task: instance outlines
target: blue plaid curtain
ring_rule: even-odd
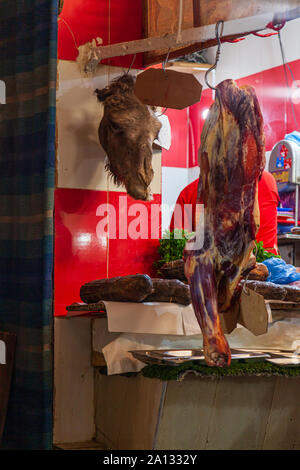
[[[0,0],[0,78],[6,85],[6,104],[0,104],[0,330],[17,333],[17,347],[14,372],[2,447],[12,449],[48,449],[52,447],[52,308],[53,238],[53,198],[55,178],[55,120],[57,41],[57,0]]]

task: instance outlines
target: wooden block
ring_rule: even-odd
[[[190,450],[227,450],[300,449],[299,430],[300,413],[298,396],[300,378],[270,377],[224,377],[215,379],[197,377],[193,374],[187,374],[183,380],[163,382],[156,379],[145,378],[140,375],[129,378],[118,376],[106,376],[95,374],[95,388],[97,440],[107,449]]]
[[[79,315],[82,313],[96,313],[105,315],[106,313],[106,308],[104,302],[100,301],[99,302],[86,304],[86,303],[75,302],[70,305],[66,307],[67,312],[67,316],[74,316]]]
[[[239,303],[236,303],[236,304],[230,311],[223,314],[221,312],[219,315],[222,330],[225,334],[229,334],[236,328],[238,320],[239,314]]]
[[[13,369],[16,344],[16,335],[11,333],[5,332],[0,332],[0,442],[2,437],[4,428],[7,410],[7,406],[10,392],[11,380]]]
[[[154,450],[173,449],[186,449],[193,450],[205,448],[209,422],[214,404],[214,400],[219,380],[203,380],[190,375],[180,382],[168,382],[162,413],[154,446]]]
[[[253,0],[249,2],[238,0],[183,0],[183,7],[182,30],[189,28],[215,24],[220,20],[227,21],[269,13],[270,21],[272,20],[273,14],[284,12],[287,20],[300,13],[293,10],[298,4],[296,0],[275,1],[273,0]],[[144,5],[144,32],[145,37],[163,36],[168,33],[176,33],[178,28],[179,3],[178,0],[145,0]],[[204,42],[200,42],[182,47],[172,47],[169,54],[170,59],[204,49],[216,45],[216,40]],[[144,65],[147,65],[160,62],[164,60],[168,51],[167,49],[157,49],[144,53]],[[234,39],[234,37],[226,37],[226,39]]]
[[[211,412],[210,421],[206,424],[207,428],[207,438],[204,449],[209,450],[224,449],[229,450],[254,450],[263,448],[266,427],[269,415],[276,378],[272,377],[227,377],[220,380],[216,391],[215,400]]]
[[[154,449],[193,450],[217,450],[262,449],[264,440],[266,427],[269,415],[276,378],[256,377],[226,377],[214,380],[202,379],[189,375],[183,381],[179,382],[172,381],[168,382],[163,408]]]
[[[250,331],[256,336],[261,335],[266,333],[268,329],[268,312],[265,303],[264,297],[249,289],[247,289],[247,292],[242,291],[240,306],[240,311],[238,319],[238,323],[245,327]]]
[[[276,386],[274,391],[273,398],[264,440],[263,449],[268,450],[280,449],[281,450],[300,450],[300,413],[299,400],[300,378],[298,377],[293,378],[277,377],[276,382]]]
[[[272,300],[267,300],[266,303],[269,304],[272,310],[286,310],[284,311],[291,310],[298,310],[300,314],[300,305],[299,303],[291,302],[280,301]]]
[[[95,367],[105,367],[107,366],[103,353],[102,353],[98,351],[92,351],[92,365]]]
[[[165,385],[161,380],[144,378],[140,375],[129,378],[121,376],[106,376],[96,373],[95,378],[95,399],[96,439],[106,447],[110,449],[133,449],[137,450],[142,449],[152,449],[160,411],[164,396],[163,392]]]
[[[183,109],[195,103],[200,101],[202,86],[194,75],[193,73],[184,73],[179,71],[167,69],[166,70],[160,69],[150,68],[141,73],[137,77],[135,87],[135,94],[140,100],[144,104],[169,108],[178,109]]]
[[[54,446],[56,450],[105,450],[105,449],[100,443],[93,440],[89,441],[82,442],[62,443],[58,443]]]
[[[94,419],[94,370],[91,363],[91,342],[92,338],[91,329],[91,319],[82,317],[69,319],[62,317],[56,317],[54,323],[55,340],[54,347],[54,443],[81,442],[89,441],[93,438],[95,430]]]

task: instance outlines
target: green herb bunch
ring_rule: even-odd
[[[263,248],[263,242],[256,242],[256,247],[253,251],[256,257],[256,261],[259,263],[261,263],[267,259],[274,257],[278,258],[282,258],[278,255],[276,255],[267,251]]]
[[[177,260],[182,258],[186,242],[196,234],[185,230],[177,229],[173,230],[175,231],[171,231],[166,230],[163,235],[163,238],[159,240],[159,246],[158,250],[160,257],[160,259],[154,263],[155,268],[158,268],[164,264],[171,261]]]

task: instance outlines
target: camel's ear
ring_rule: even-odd
[[[97,95],[97,98],[99,102],[104,102],[108,96],[109,97],[111,95],[111,91],[109,87],[105,87],[107,88],[103,88],[102,90],[96,89],[94,93]]]

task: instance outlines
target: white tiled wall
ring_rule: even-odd
[[[106,191],[108,187],[110,191],[125,191],[125,187],[117,187],[108,176],[104,168],[106,155],[99,142],[98,135],[98,128],[103,112],[103,105],[97,101],[94,91],[97,88],[104,88],[110,80],[122,74],[122,69],[115,67],[99,66],[93,77],[81,77],[77,62],[60,60],[58,65],[59,81],[59,87],[57,95],[58,141],[58,187],[83,189],[102,190]],[[151,186],[152,193],[161,194],[161,151],[155,151],[153,160],[154,177]]]

